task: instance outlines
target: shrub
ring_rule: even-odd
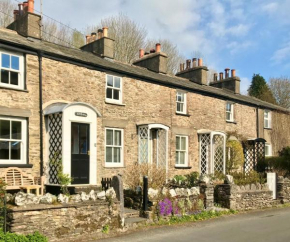
[[[190,188],[198,185],[199,177],[199,173],[197,172],[192,172],[186,175],[175,175],[171,182],[172,184],[170,185],[185,187]]]
[[[13,233],[9,233],[11,232],[4,233],[2,230],[0,233],[0,241],[15,242],[48,242],[48,239],[44,236],[42,235],[38,232],[34,232],[33,234],[25,235],[20,235]]]
[[[144,163],[142,164],[136,163],[136,164],[128,166],[126,170],[124,172],[123,177],[125,186],[133,190],[135,190],[137,186],[141,186],[142,188],[143,182],[143,176],[148,176],[148,186],[154,189],[157,189],[161,187],[165,184],[166,180],[166,169],[163,167],[158,167],[157,165],[153,164]]]
[[[227,173],[233,172],[235,170],[241,169],[244,163],[244,157],[242,144],[237,140],[227,140],[226,147],[227,152],[226,159],[226,165]]]
[[[233,175],[234,183],[237,185],[241,185],[254,184],[258,183],[263,184],[266,182],[265,173],[259,173],[255,171],[252,171],[247,174],[235,172],[231,173],[232,177]]]

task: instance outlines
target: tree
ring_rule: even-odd
[[[278,78],[270,78],[270,82],[269,86],[276,100],[277,104],[285,108],[290,109],[290,78],[285,76],[282,76]]]
[[[11,0],[1,0],[0,3],[0,27],[6,27],[11,23],[13,22],[13,10],[16,9],[17,9],[17,5],[12,3]]]
[[[115,40],[115,59],[122,62],[128,63],[132,63],[134,59],[138,59],[138,53],[139,49],[143,47],[145,43],[145,41],[147,34],[147,30],[130,19],[129,17],[122,13],[120,13],[116,16],[113,16],[102,19],[98,25],[89,27],[87,28],[87,32],[95,32],[103,27],[108,27],[109,29],[108,33],[108,37]]]
[[[167,54],[168,58],[167,62],[167,66],[168,72],[172,74],[176,73],[179,69],[179,64],[183,62],[184,62],[184,57],[180,54],[178,49],[177,46],[170,41],[166,39],[160,39],[156,40],[152,39],[150,39],[146,41],[145,50],[148,51],[155,46],[156,43],[160,43],[161,45],[161,51]]]
[[[271,103],[276,104],[276,103],[275,99],[271,91],[264,78],[258,74],[254,74],[252,80],[252,82],[248,90],[248,94],[253,97],[255,97],[261,100]]]

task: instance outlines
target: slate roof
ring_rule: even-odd
[[[279,110],[285,112],[290,112],[289,110],[273,104],[265,102],[255,98],[239,94],[235,94],[227,90],[199,84],[192,82],[187,79],[170,75],[166,75],[153,72],[141,67],[136,66],[119,62],[118,61],[105,59],[88,52],[83,51],[79,49],[70,48],[45,41],[28,38],[19,35],[14,31],[1,28],[0,31],[0,47],[9,46],[17,47],[20,49],[25,49],[29,51],[36,52],[41,51],[45,57],[58,58],[88,66],[94,68],[106,71],[111,71],[142,80],[151,82],[179,89],[184,89],[193,92],[200,93],[204,95],[217,97],[223,99],[244,103],[258,107]]]

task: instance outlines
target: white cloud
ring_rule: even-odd
[[[234,42],[230,42],[227,46],[227,47],[230,51],[230,55],[231,53],[232,55],[240,53],[249,49],[249,48],[254,46],[255,44],[253,42],[249,41],[242,42],[232,41]]]
[[[274,13],[278,10],[278,6],[279,6],[277,2],[273,2],[269,3],[265,5],[262,7],[262,11],[264,11],[270,14]]]
[[[271,59],[272,60],[273,60],[275,64],[279,64],[285,61],[285,60],[290,59],[290,40],[285,46],[275,51]]]

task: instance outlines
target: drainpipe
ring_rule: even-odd
[[[42,57],[43,53],[40,51],[38,52],[39,70],[39,106],[40,124],[40,176],[43,176],[43,111],[42,107],[43,105],[42,88]]]
[[[257,125],[256,123],[257,133],[257,138],[259,138],[259,109],[260,108],[256,107],[256,116],[257,114],[256,119]]]

